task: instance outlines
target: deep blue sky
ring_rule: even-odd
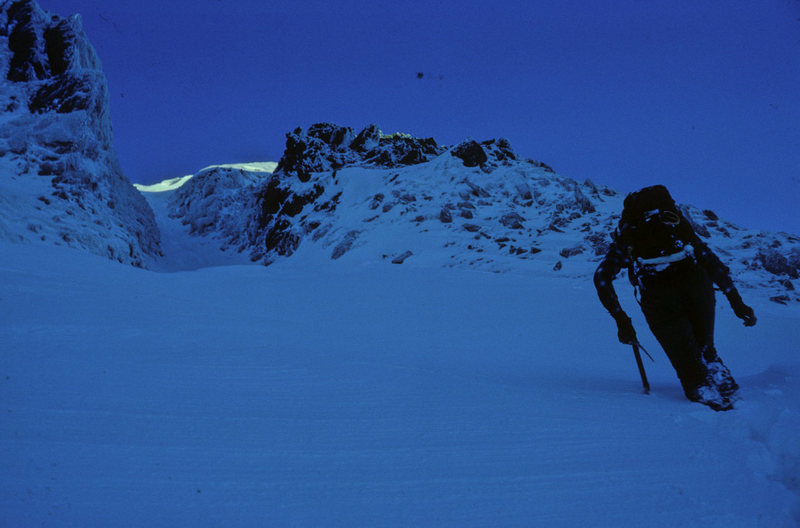
[[[451,144],[467,139],[508,138],[519,154],[548,163],[561,174],[580,180],[588,178],[625,192],[654,183],[665,183],[679,201],[711,208],[724,218],[749,227],[800,233],[800,89],[800,0],[540,0],[518,1],[385,1],[129,0],[39,0],[42,8],[60,16],[81,12],[85,30],[101,58],[109,82],[116,147],[125,174],[134,182],[149,183],[190,173],[210,164],[280,159],[286,131],[324,120],[359,128],[374,122],[386,132],[401,131]]]

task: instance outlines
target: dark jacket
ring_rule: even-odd
[[[648,284],[654,283],[651,279],[665,270],[656,271],[653,266],[646,265],[647,260],[677,253],[685,248],[690,250],[685,262],[667,265],[676,269],[688,265],[702,266],[714,283],[727,295],[735,290],[729,270],[704,242],[700,240],[685,217],[680,215],[680,223],[662,236],[658,247],[645,245],[639,238],[643,237],[633,226],[622,223],[615,233],[606,255],[594,274],[594,283],[603,306],[614,316],[623,312],[612,282],[623,268],[628,268],[629,279],[642,297],[646,296]]]

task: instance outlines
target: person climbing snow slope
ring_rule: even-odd
[[[616,321],[619,341],[625,344],[638,345],[636,333],[629,316],[623,311],[613,286],[613,279],[625,267],[649,327],[663,348],[678,376],[688,400],[705,404],[716,410],[731,410],[739,387],[714,347],[715,298],[714,283],[725,294],[735,314],[744,321],[745,326],[753,326],[756,322],[755,311],[744,303],[730,276],[730,271],[697,235],[664,186],[654,185],[630,194],[625,198],[620,221],[606,255],[594,274],[594,283],[602,303]]]

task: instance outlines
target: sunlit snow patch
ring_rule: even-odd
[[[134,184],[137,190],[148,193],[173,191],[181,187],[188,181],[196,175],[191,174],[180,177],[169,179],[150,185]],[[277,166],[277,162],[253,162],[251,163],[227,164],[207,166],[197,173],[199,174],[215,168],[232,169],[237,169],[248,172],[255,172],[272,173]]]

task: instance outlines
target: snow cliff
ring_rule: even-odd
[[[142,266],[146,256],[159,254],[159,237],[153,214],[143,197],[122,174],[113,146],[108,92],[100,61],[84,33],[79,15],[63,18],[46,13],[32,0],[0,0],[0,146],[0,238],[20,242],[41,242],[79,247],[121,262]]]

